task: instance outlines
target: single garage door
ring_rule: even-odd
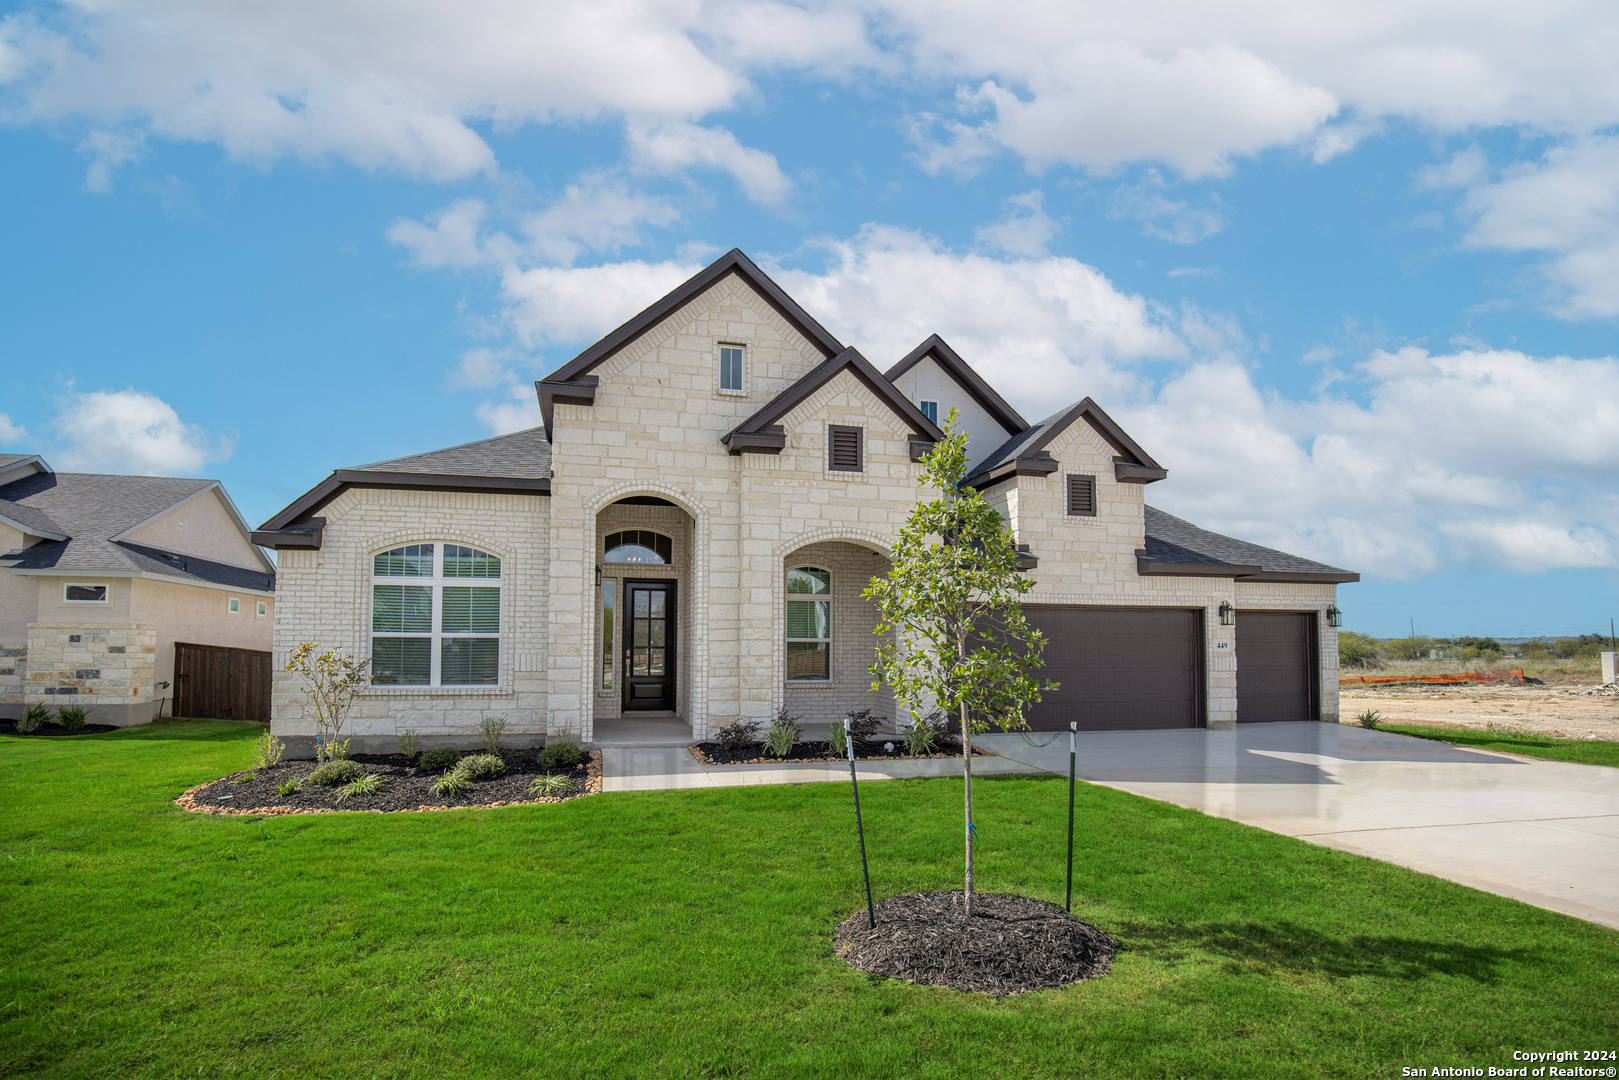
[[[1030,725],[1037,730],[1067,730],[1069,722],[1077,720],[1080,730],[1130,730],[1199,727],[1204,717],[1202,611],[1198,609],[1130,608],[1027,604],[1022,607],[1032,625],[1047,637],[1042,676],[1062,684],[1029,712]]]
[[[180,717],[225,719],[269,723],[271,700],[271,652],[188,643],[176,643],[175,681],[173,715]]]
[[[1236,619],[1238,722],[1311,721],[1318,719],[1316,666],[1315,617],[1314,613],[1238,611]]]

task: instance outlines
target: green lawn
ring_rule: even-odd
[[[1110,977],[1076,987],[1001,1001],[867,978],[832,957],[830,927],[861,904],[848,788],[836,785],[605,795],[549,806],[427,814],[224,818],[185,814],[170,802],[185,787],[247,765],[255,727],[190,721],[74,740],[0,740],[0,1076],[191,1077],[1227,1077],[1398,1076],[1402,1066],[1508,1066],[1512,1049],[1614,1048],[1619,1042],[1619,933],[1415,873],[1096,786],[1078,793],[1076,909],[1125,943]],[[956,887],[960,867],[959,781],[872,782],[862,790],[876,893]],[[981,887],[1061,900],[1065,780],[1017,777],[980,783]]]
[[[1394,724],[1380,724],[1378,729],[1464,746],[1574,763],[1619,767],[1619,742],[1505,733],[1463,728],[1447,728]]]

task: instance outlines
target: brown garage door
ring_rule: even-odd
[[[1315,618],[1314,613],[1238,611],[1236,627],[1238,722],[1311,721],[1318,719],[1316,665]]]
[[[1081,730],[1126,730],[1199,727],[1204,719],[1202,610],[1158,608],[1123,608],[1027,604],[1023,608],[1033,626],[1047,637],[1043,677],[1061,682],[1059,689],[1045,693],[1043,702],[1029,710],[1030,725],[1037,730],[1067,730],[1070,721],[1077,721]]]
[[[270,719],[271,656],[270,652],[176,642],[175,684],[173,714],[180,717],[244,720],[268,723]]]

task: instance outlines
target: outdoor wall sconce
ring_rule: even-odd
[[[597,588],[600,588],[602,584],[602,569],[600,565],[595,566],[595,584]]]
[[[1225,626],[1231,626],[1235,625],[1235,610],[1232,604],[1227,601],[1222,601],[1218,609],[1220,625]]]
[[[1337,628],[1341,627],[1342,619],[1342,614],[1340,610],[1336,605],[1331,605],[1325,612],[1328,626],[1332,628]]]

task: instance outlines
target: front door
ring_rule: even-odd
[[[675,699],[675,582],[625,581],[627,618],[623,621],[624,638],[622,652],[624,657],[623,710],[673,710]]]

